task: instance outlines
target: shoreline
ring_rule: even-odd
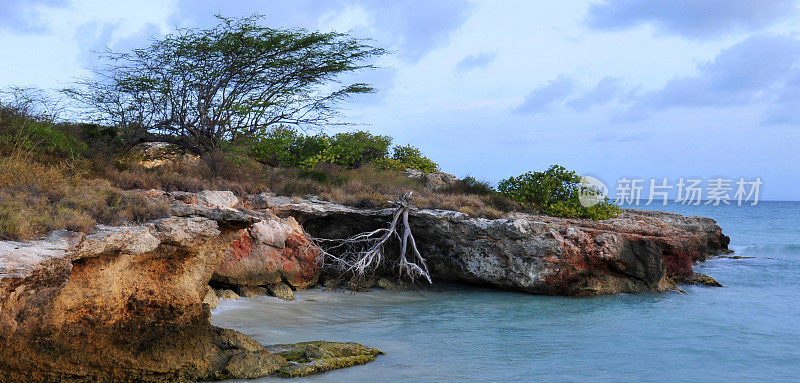
[[[242,378],[281,374],[316,373],[371,361],[381,352],[361,345],[320,343],[295,345],[302,351],[274,350],[243,334],[210,325],[209,296],[219,295],[208,287],[209,282],[229,285],[243,295],[260,295],[288,290],[283,299],[293,299],[292,290],[300,291],[318,284],[320,271],[312,239],[322,228],[341,233],[382,225],[385,211],[358,209],[321,201],[258,195],[239,200],[232,192],[172,193],[149,191],[146,196],[170,202],[172,216],[137,226],[101,227],[92,235],[58,231],[42,241],[0,242],[2,269],[0,277],[0,339],[5,347],[0,353],[0,373],[15,379],[32,373],[24,360],[37,360],[36,375],[25,379],[132,378],[147,381]],[[691,266],[717,250],[727,250],[727,239],[713,220],[667,213],[623,212],[620,217],[601,222],[516,214],[504,219],[471,218],[462,213],[422,209],[412,214],[412,225],[437,281],[489,285],[495,288],[556,295],[588,296],[670,290],[671,278],[695,276]],[[386,287],[393,282],[373,281]],[[139,351],[129,355],[130,345]],[[286,373],[285,368],[303,366]],[[52,342],[42,350],[42,341]]]

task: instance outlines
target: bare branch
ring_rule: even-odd
[[[391,220],[387,228],[382,228],[358,234],[346,239],[314,239],[322,250],[321,258],[323,267],[330,268],[344,276],[348,276],[355,280],[365,279],[390,263],[396,265],[399,279],[407,278],[413,283],[419,278],[423,278],[432,285],[432,280],[425,260],[418,249],[409,224],[409,212],[415,208],[411,203],[412,191],[399,197],[397,201],[391,202],[395,207]],[[400,241],[400,252],[397,260],[387,260],[386,245],[393,237]]]

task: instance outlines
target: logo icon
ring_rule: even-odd
[[[584,207],[591,207],[607,200],[608,188],[602,181],[597,178],[590,176],[584,176],[580,179],[579,186],[579,192],[578,196],[580,204]]]

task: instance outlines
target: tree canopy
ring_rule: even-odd
[[[105,64],[92,76],[66,92],[86,105],[90,114],[101,122],[117,126],[137,140],[148,137],[178,144],[193,152],[201,153],[220,150],[226,143],[236,144],[263,132],[274,125],[339,125],[337,104],[352,94],[373,92],[374,88],[364,83],[342,83],[342,75],[373,67],[369,60],[385,53],[383,49],[370,45],[369,41],[351,37],[347,34],[314,32],[298,29],[277,29],[261,26],[261,15],[235,19],[218,16],[220,23],[210,29],[187,28],[153,41],[147,47],[126,52],[107,51],[102,55]]]

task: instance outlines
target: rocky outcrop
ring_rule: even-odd
[[[694,279],[693,264],[715,254],[726,251],[729,240],[713,220],[662,212],[626,210],[616,218],[599,222],[523,214],[515,214],[505,219],[471,218],[459,212],[436,210],[418,210],[412,213],[411,224],[419,248],[427,260],[433,277],[439,281],[454,281],[481,284],[542,294],[585,295],[662,291],[670,288],[672,280],[688,282]],[[269,196],[267,203],[271,210],[280,216],[295,217],[311,235],[322,238],[344,238],[385,226],[393,210],[374,210],[358,209],[319,200]]]
[[[212,273],[222,260],[223,251],[233,240],[238,227],[226,221],[217,221],[202,217],[170,217],[141,226],[119,227],[101,227],[92,236],[58,231],[45,240],[25,243],[0,242],[0,381],[47,381],[70,380],[111,381],[177,381],[246,377],[229,368],[234,358],[237,366],[247,365],[263,374],[270,374],[284,363],[281,357],[269,354],[261,345],[244,335],[209,325],[209,309],[203,305]]]
[[[241,228],[234,235],[234,239],[226,251],[223,260],[213,274],[212,283],[223,286],[234,287],[244,296],[256,294],[257,286],[265,287],[280,282],[301,290],[316,283],[319,275],[318,261],[319,249],[306,234],[302,227],[292,218],[280,218],[263,208],[263,202],[257,196],[249,196],[245,201],[241,201],[230,191],[204,191],[200,193],[148,191],[144,192],[150,199],[161,199],[171,204],[172,215],[183,217],[201,215],[215,219],[238,223]]]
[[[241,230],[236,234],[237,238],[225,254],[224,260],[213,276],[213,281],[230,285],[247,285],[251,286],[268,285],[283,281],[297,289],[304,289],[317,282],[319,271],[317,265],[319,250],[311,241],[299,224],[291,217],[284,219],[272,216],[263,219],[248,228]]]
[[[128,158],[131,162],[137,163],[145,168],[153,168],[173,163],[183,162],[191,164],[196,164],[201,160],[199,156],[187,153],[178,146],[164,142],[146,142],[138,145],[129,153]]]
[[[212,326],[209,322],[209,308],[217,303],[207,285],[245,230],[270,218],[265,214],[230,208],[230,195],[207,194],[203,204],[173,201],[173,216],[138,226],[100,227],[91,235],[60,231],[43,240],[28,242],[0,242],[0,381],[186,381],[260,377],[276,372],[288,364],[285,358],[269,351],[257,342],[238,332]],[[149,192],[156,198],[174,198],[161,193]],[[321,355],[315,358],[308,357],[307,364],[329,356]]]

